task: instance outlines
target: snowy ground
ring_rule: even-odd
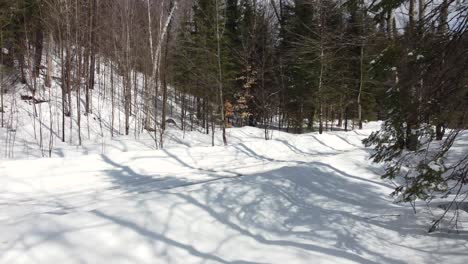
[[[263,141],[263,130],[252,128],[236,128],[228,130],[230,145],[226,147],[169,147],[163,150],[129,151],[118,151],[102,154],[77,155],[46,159],[0,161],[0,263],[373,263],[466,263],[468,256],[467,214],[461,214],[462,231],[458,234],[441,232],[434,234],[426,234],[431,218],[428,210],[421,209],[416,216],[408,206],[394,204],[388,194],[394,189],[391,184],[380,179],[383,168],[368,161],[369,153],[359,142],[376,127],[368,126],[368,130],[297,135],[275,132],[273,141]],[[466,151],[466,145],[460,145],[458,151]]]

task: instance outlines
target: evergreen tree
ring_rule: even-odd
[[[465,114],[459,114],[467,109],[468,101],[466,88],[467,76],[466,68],[459,66],[468,64],[468,59],[461,54],[467,39],[464,33],[467,29],[466,24],[455,25],[453,30],[434,30],[430,20],[425,18],[420,23],[419,35],[415,35],[414,18],[411,11],[409,22],[403,34],[392,34],[388,45],[377,58],[373,70],[375,77],[388,84],[389,88],[386,93],[386,118],[381,130],[373,133],[363,142],[368,146],[375,146],[375,151],[372,157],[375,162],[386,162],[386,174],[382,177],[394,180],[398,179],[394,193],[400,201],[413,203],[419,199],[429,201],[435,198],[453,195],[453,202],[445,208],[446,212],[454,207],[461,198],[461,191],[468,173],[468,155],[463,156],[450,166],[445,165],[447,153],[460,131],[465,128],[468,120]],[[391,1],[382,1],[380,8],[382,13],[392,12],[392,8],[398,5]],[[431,10],[431,18],[437,20],[444,17],[444,8]],[[435,220],[429,231],[435,231],[444,215]],[[445,137],[441,126],[450,127],[450,132]],[[419,42],[413,42],[416,37],[421,38]]]

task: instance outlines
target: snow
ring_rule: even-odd
[[[36,115],[32,104],[19,98],[28,91],[19,86],[10,87],[5,97],[5,127],[0,129],[0,257],[0,263],[368,263],[465,263],[468,257],[466,225],[468,217],[466,211],[460,211],[459,233],[426,233],[432,219],[442,209],[420,207],[416,216],[409,205],[395,204],[389,194],[394,190],[394,185],[379,178],[385,168],[368,160],[371,152],[360,141],[381,127],[381,122],[366,123],[364,129],[347,132],[341,131],[295,135],[271,130],[272,140],[264,141],[264,130],[250,127],[227,129],[228,146],[223,146],[219,128],[216,132],[215,147],[211,147],[211,137],[195,125],[193,131],[181,131],[180,126],[180,109],[173,90],[169,89],[169,116],[179,125],[169,126],[164,135],[164,149],[156,149],[153,132],[132,129],[127,136],[122,135],[124,118],[119,76],[114,76],[115,96],[114,136],[111,135],[110,67],[103,61],[100,73],[96,73],[96,87],[92,94],[92,114],[81,113],[82,146],[78,144],[76,111],[66,118],[66,142],[60,142],[61,113],[60,86],[54,80],[51,88],[43,89],[40,79],[38,97],[50,101],[36,105]],[[468,132],[453,146],[450,157],[454,160],[468,151]],[[133,128],[141,119],[142,94],[137,93],[136,113],[130,120]],[[76,110],[76,94],[72,93],[72,103]],[[142,82],[139,77],[138,91],[142,91]],[[52,145],[50,159],[48,154],[50,141]],[[55,64],[56,76],[61,71]]]
[[[1,161],[0,169],[0,263],[349,263],[466,263],[467,233],[427,233],[430,218],[428,211],[422,210],[415,215],[409,206],[395,204],[388,195],[393,189],[392,185],[379,179],[384,168],[368,160],[369,152],[359,141],[379,127],[380,123],[369,123],[364,130],[345,132],[314,133],[295,135],[275,131],[273,140],[263,141],[263,130],[249,127],[228,129],[229,146],[173,146],[162,150],[116,151],[110,154],[77,155],[45,159]],[[198,132],[190,135],[193,139],[206,136]],[[461,151],[466,145],[454,146]],[[461,214],[462,219],[468,219],[466,214]]]

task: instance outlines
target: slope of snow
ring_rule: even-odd
[[[42,76],[36,79],[36,93],[34,97],[45,102],[34,105],[30,100],[21,100],[22,95],[32,96],[32,92],[27,86],[14,81],[4,82],[9,84],[5,98],[5,109],[3,127],[0,127],[0,159],[32,159],[44,157],[66,157],[79,156],[85,154],[109,154],[115,152],[150,150],[156,149],[155,138],[155,132],[144,130],[143,120],[145,115],[143,107],[146,100],[144,93],[144,80],[142,74],[133,72],[131,78],[137,82],[136,89],[132,80],[131,99],[131,114],[129,118],[130,128],[129,135],[125,135],[125,128],[124,99],[122,88],[122,76],[118,74],[116,68],[111,72],[111,64],[103,58],[100,63],[100,72],[95,71],[95,89],[90,91],[90,105],[91,113],[85,114],[85,86],[83,81],[80,93],[81,145],[79,144],[77,102],[78,95],[76,87],[72,86],[71,97],[71,116],[65,116],[65,141],[62,143],[62,101],[61,80],[57,77],[53,78],[51,88],[45,87]],[[176,125],[168,124],[168,128],[164,134],[164,146],[211,146],[211,135],[203,135],[198,132],[202,129],[195,124],[191,126],[187,116],[185,120],[186,131],[181,131],[181,114],[180,97],[174,89],[168,88],[167,119],[175,119]],[[162,101],[162,95],[158,94],[157,142],[159,143]],[[61,76],[60,63],[57,57],[54,57],[53,76]],[[114,93],[114,102],[112,103],[112,89]],[[13,74],[10,79],[15,80]],[[112,117],[112,108],[114,113]]]
[[[225,147],[175,146],[159,150],[135,151],[115,151],[111,153],[69,156],[47,159],[1,161],[0,169],[0,263],[373,263],[465,263],[468,258],[466,224],[468,216],[463,210],[460,215],[460,234],[444,233],[426,234],[431,219],[430,212],[422,208],[416,216],[409,206],[394,204],[388,195],[393,189],[392,185],[379,179],[383,169],[369,160],[370,151],[359,142],[379,124],[370,123],[366,129],[358,131],[295,135],[274,131],[274,140],[264,141],[262,130],[248,127],[228,129],[229,145]],[[206,136],[196,132],[186,135],[193,141],[203,142]],[[453,146],[459,153],[466,153],[466,144]]]

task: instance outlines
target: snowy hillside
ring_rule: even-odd
[[[379,178],[384,168],[368,160],[370,151],[362,146],[361,140],[379,125],[371,122],[365,130],[346,132],[333,132],[320,135],[315,133],[299,135],[275,132],[273,141],[264,141],[262,130],[251,127],[228,129],[230,145],[226,147],[169,147],[163,150],[115,151],[109,154],[95,154],[49,159],[2,161],[0,167],[0,263],[374,263],[465,263],[468,257],[466,228],[468,213],[461,211],[459,235],[445,233],[427,234],[431,211],[421,205],[416,216],[409,205],[396,205],[388,195],[395,187]],[[459,142],[453,148],[455,153],[465,151],[467,147]],[[205,134],[188,134],[194,140],[203,141]],[[432,213],[437,214],[438,208],[432,208]]]
[[[71,96],[71,115],[66,115],[64,120],[65,136],[66,141],[62,142],[62,92],[59,78],[53,78],[51,88],[44,87],[44,82],[42,78],[37,78],[35,99],[42,103],[35,103],[27,97],[32,97],[32,92],[27,86],[15,81],[15,76],[10,76],[11,80],[7,79],[7,83],[12,83],[4,97],[5,107],[3,127],[0,127],[0,159],[31,159],[45,157],[55,157],[74,156],[86,154],[105,154],[124,151],[152,150],[156,149],[154,132],[144,129],[143,120],[144,116],[143,101],[145,100],[143,78],[142,74],[133,72],[136,83],[136,88],[132,90],[132,114],[130,118],[131,129],[129,135],[125,135],[125,124],[124,103],[122,91],[122,76],[112,71],[110,63],[102,62],[101,71],[96,73],[95,89],[90,91],[90,114],[85,113],[84,91],[80,92],[80,130],[78,134],[77,91],[72,89]],[[180,98],[172,88],[168,90],[167,119],[175,120],[175,124],[168,124],[163,136],[165,146],[192,146],[196,145],[211,146],[211,136],[198,133],[200,127],[196,124],[190,126],[188,120],[183,121],[186,127],[185,131],[181,131],[181,113]],[[61,70],[57,57],[54,61],[55,76],[59,76]],[[162,109],[162,99],[160,94],[158,100],[158,108]],[[158,121],[159,126],[161,121],[161,110],[158,111]],[[160,126],[156,136],[160,138]],[[81,136],[81,145],[79,140]]]

